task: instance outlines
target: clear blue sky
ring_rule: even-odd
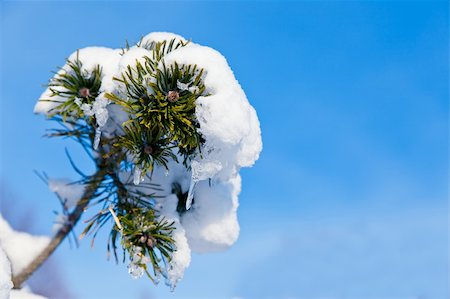
[[[58,208],[57,200],[33,173],[34,169],[47,172],[50,176],[76,178],[64,154],[65,145],[83,169],[93,169],[78,147],[68,141],[48,140],[41,137],[52,124],[32,114],[34,104],[53,70],[64,63],[64,58],[78,48],[95,45],[113,47],[124,46],[126,40],[133,42],[151,31],[171,31],[218,50],[224,54],[259,115],[263,134],[264,150],[255,167],[243,170],[243,189],[240,198],[241,237],[233,248],[224,253],[193,256],[192,264],[173,295],[163,286],[153,287],[148,280],[131,281],[124,266],[105,261],[105,245],[100,238],[92,251],[87,240],[77,249],[70,249],[68,243],[58,249],[57,258],[72,293],[81,299],[108,298],[367,298],[448,298],[448,211],[449,6],[447,1],[395,1],[253,2],[11,2],[1,3],[1,178],[3,188],[14,195],[15,214],[24,214],[31,209],[35,220],[34,232],[50,233],[54,210]]]

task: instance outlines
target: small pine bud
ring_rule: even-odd
[[[144,235],[142,235],[139,240],[139,242],[143,244],[146,243],[147,239],[148,238]]]
[[[169,91],[168,95],[167,96],[167,100],[172,103],[176,102],[179,98],[179,93],[176,91]]]
[[[88,88],[84,87],[80,89],[79,90],[79,95],[82,97],[86,98],[90,96],[90,90]]]
[[[148,236],[147,242],[147,246],[151,248],[153,248],[156,244],[157,240],[153,237],[152,236]]]
[[[144,152],[148,155],[152,154],[153,153],[153,149],[152,146],[148,145],[147,144],[144,148]]]

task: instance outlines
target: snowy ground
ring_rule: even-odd
[[[44,236],[35,236],[22,232],[14,231],[0,214],[0,299],[42,299],[44,297],[33,294],[26,290],[14,290],[10,292],[11,288],[12,288],[11,275],[20,273],[41,251],[49,242],[51,238]]]

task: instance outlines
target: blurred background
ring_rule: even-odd
[[[132,280],[125,265],[106,260],[106,238],[100,236],[91,250],[89,239],[81,241],[78,249],[65,241],[48,263],[31,278],[30,285],[34,291],[52,298],[82,299],[111,298],[378,298],[449,298],[448,239],[449,234],[448,217],[449,7],[448,1],[422,1],[220,2],[101,2],[3,1],[1,5],[1,212],[16,229],[50,235],[55,211],[61,210],[58,200],[32,171],[44,171],[51,177],[77,178],[64,152],[66,147],[80,168],[89,173],[93,166],[80,148],[69,140],[46,139],[41,136],[55,124],[32,112],[35,103],[55,69],[76,49],[88,46],[122,47],[153,31],[170,31],[219,50],[227,59],[260,119],[264,146],[263,152],[254,167],[242,170],[243,184],[238,214],[241,227],[240,238],[232,248],[222,253],[193,256],[191,264],[174,293],[162,284],[155,288],[148,279]],[[77,230],[78,235],[84,226],[79,224]]]

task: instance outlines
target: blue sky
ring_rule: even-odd
[[[239,212],[242,236],[231,250],[219,254],[195,255],[184,279],[172,295],[164,286],[154,287],[145,279],[131,280],[125,266],[106,261],[104,241],[100,238],[92,251],[87,240],[77,249],[71,249],[67,243],[57,250],[56,260],[71,292],[77,298],[415,298],[448,298],[448,185],[449,9],[447,1],[289,2],[43,2],[1,2],[1,169],[2,193],[15,195],[8,202],[18,216],[32,212],[34,220],[33,232],[48,234],[52,225],[52,211],[58,209],[57,200],[34,174],[33,170],[46,171],[50,176],[76,178],[63,152],[66,146],[82,169],[93,169],[80,149],[69,141],[49,140],[41,137],[52,124],[31,112],[50,74],[75,49],[93,45],[119,47],[153,31],[171,31],[218,50],[224,54],[260,118],[264,149],[254,168],[244,170]]]

